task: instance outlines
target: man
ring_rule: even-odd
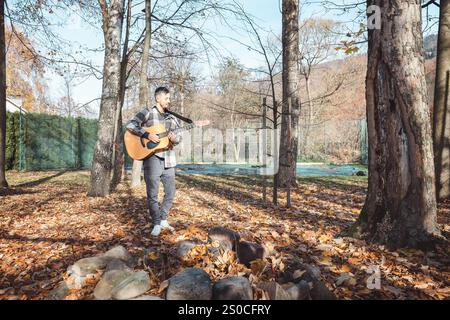
[[[158,236],[162,229],[175,230],[169,224],[167,219],[175,194],[175,173],[176,159],[174,150],[172,148],[166,151],[159,152],[149,157],[144,160],[144,177],[146,185],[147,197],[147,205],[154,224],[151,236]],[[158,87],[155,91],[155,95],[156,105],[151,108],[146,107],[131,118],[127,125],[127,129],[139,136],[146,138],[155,143],[159,143],[159,137],[154,134],[150,134],[142,128],[149,127],[159,123],[164,123],[167,130],[172,130],[180,126],[178,121],[174,116],[167,113],[170,103],[170,91],[165,87]],[[181,140],[181,136],[172,132],[168,136],[173,146],[179,144]],[[160,207],[158,203],[158,193],[161,180],[164,188],[164,198]]]

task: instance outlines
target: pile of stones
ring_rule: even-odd
[[[247,277],[236,276],[224,278],[213,284],[205,270],[194,268],[187,268],[170,279],[165,299],[194,300],[214,299],[223,300],[253,300],[253,289]],[[267,292],[271,300],[303,300],[307,299],[322,300],[332,300],[336,299],[335,295],[329,290],[323,282],[319,280],[320,270],[308,265],[300,265],[304,271],[292,276],[289,283],[282,285],[274,281],[258,283],[257,287]],[[251,267],[251,262],[259,259],[263,260],[273,253],[266,247],[258,243],[243,241],[237,232],[223,227],[214,227],[208,231],[208,243],[216,242],[218,246],[208,247],[213,255],[218,255],[222,252],[230,250],[234,252],[239,263],[243,264],[247,267]],[[177,254],[180,259],[187,259],[192,248],[199,245],[199,241],[185,240],[178,243],[177,248]]]
[[[96,285],[93,294],[94,298],[100,300],[107,300],[111,299],[124,300],[128,299],[147,300],[162,300],[159,297],[143,295],[150,289],[150,279],[148,273],[144,271],[135,271],[133,270],[136,265],[136,261],[126,249],[121,246],[116,246],[102,255],[80,259],[68,268],[67,272],[69,276],[66,280],[59,284],[59,286],[50,292],[47,299],[52,300],[60,300],[66,298],[70,289],[81,289],[96,275],[98,271],[103,271],[102,277]]]
[[[147,271],[133,271],[137,263],[135,258],[122,246],[116,246],[102,255],[80,259],[66,270],[69,277],[47,295],[48,300],[61,300],[67,297],[70,289],[82,289],[100,270],[102,274],[96,285],[93,294],[94,299],[101,300],[163,300],[159,297],[145,294],[150,288],[151,281]],[[234,276],[221,279],[214,283],[210,278],[207,272],[198,268],[187,268],[168,279],[165,294],[165,300],[253,300],[253,288],[248,278],[241,276]],[[319,279],[320,271],[305,264],[304,271],[299,274],[287,285],[281,285],[275,281],[258,283],[257,288],[266,291],[272,300],[336,299],[335,297]],[[208,247],[213,255],[222,253],[230,250],[234,252],[239,262],[249,267],[252,261],[266,258],[270,253],[267,248],[257,243],[242,241],[239,234],[232,230],[222,227],[213,227],[208,234],[208,242],[219,245]],[[177,255],[182,260],[187,258],[191,249],[200,243],[188,240],[177,243]]]

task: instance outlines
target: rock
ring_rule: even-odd
[[[106,272],[113,270],[132,271],[132,267],[131,269],[124,260],[118,259],[112,259],[107,265],[105,271]]]
[[[119,245],[109,250],[101,256],[110,260],[115,259],[119,259],[124,261],[128,263],[127,264],[131,266],[133,263],[133,258],[130,254],[124,247]]]
[[[210,300],[212,296],[212,285],[208,274],[204,270],[196,268],[186,268],[186,269],[178,273],[169,279],[169,285],[166,292],[166,300]]]
[[[259,283],[257,287],[265,291],[267,291],[271,300],[294,300],[290,293],[289,293],[280,285],[276,282],[270,281],[272,282],[265,282]]]
[[[73,265],[68,268],[68,273],[71,275],[76,275],[80,277],[82,277],[86,276],[90,274],[94,274],[99,270],[101,270],[105,268],[109,260],[105,258],[101,257],[90,257],[88,258],[84,258],[79,260]]]
[[[65,282],[63,282],[56,287],[56,288],[51,291],[50,292],[46,298],[46,300],[64,300],[67,296],[69,293],[69,288]]]
[[[150,279],[148,274],[144,271],[138,271],[140,272],[135,272],[130,275],[116,286],[112,289],[112,298],[118,300],[124,300],[133,298],[137,297],[141,295],[150,289]]]
[[[219,242],[220,246],[223,250],[230,250],[237,251],[237,245],[240,239],[240,234],[228,228],[217,226],[219,227],[214,227],[209,230],[208,235],[208,242],[212,242],[216,241]]]
[[[183,259],[181,260],[186,259],[189,252],[193,247],[197,245],[194,241],[184,240],[186,241],[180,241],[177,245],[177,253],[178,258]]]
[[[312,285],[310,292],[311,299],[316,300],[337,300],[336,296],[331,292],[321,280],[319,280],[320,274],[320,269],[311,265],[303,264],[302,268],[307,271],[298,278],[294,280],[297,283],[301,282],[302,280],[308,283],[311,283]]]
[[[129,300],[165,300],[157,296],[145,295],[141,295],[143,296],[140,296]]]
[[[112,290],[132,274],[132,272],[121,270],[112,270],[105,272],[105,273],[97,284],[94,290],[94,295],[95,299],[100,300],[108,300],[112,298]]]
[[[248,267],[250,267],[250,262],[259,259],[264,259],[267,255],[266,251],[262,245],[255,243],[245,241],[241,241],[240,243],[239,241],[238,247],[237,254],[239,262],[247,266]]]
[[[287,288],[285,288],[285,290],[290,296],[292,301],[293,300],[311,300],[310,291],[310,290],[309,286],[307,282],[303,280],[302,279],[299,283],[293,284]]]
[[[253,293],[252,288],[248,279],[244,277],[236,276],[222,279],[217,282],[213,287],[213,300],[253,300]]]

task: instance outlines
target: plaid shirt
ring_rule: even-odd
[[[146,132],[142,127],[149,127],[163,122],[167,130],[173,130],[180,126],[178,120],[172,115],[167,113],[161,114],[155,105],[152,109],[146,108],[142,110],[137,113],[131,118],[127,124],[126,128],[136,135],[141,136]],[[176,167],[176,159],[175,152],[172,147],[170,150],[159,152],[155,155],[160,158],[164,158],[166,168]],[[173,146],[179,144],[181,140],[181,135],[177,132],[176,137],[172,142]]]

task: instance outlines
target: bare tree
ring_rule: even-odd
[[[239,112],[245,110],[242,110],[245,105],[245,99],[243,94],[246,78],[248,75],[243,66],[235,59],[226,59],[224,63],[220,67],[218,77],[219,88],[220,88],[223,101],[222,103],[226,105],[228,109],[226,114],[229,118],[227,123],[229,123],[229,128],[232,129],[232,141],[235,161],[238,161],[239,157],[241,141],[243,138],[238,132],[238,135],[235,129],[240,128],[245,119]]]
[[[298,0],[283,0],[282,7],[282,14],[283,18],[282,29],[283,55],[283,97],[279,160],[278,181],[280,186],[286,186],[290,183],[295,185],[298,136],[298,121],[300,109],[299,84],[299,23],[298,19],[299,9],[299,4]],[[288,137],[288,132],[293,133]]]
[[[149,84],[147,79],[148,75],[149,58],[151,41],[151,37],[152,29],[151,30],[152,11],[151,0],[145,0],[145,33],[142,56],[141,59],[141,69],[139,77],[139,107],[142,108],[150,103],[149,96]],[[132,170],[131,187],[133,188],[138,186],[141,184],[141,180],[142,160],[134,160],[133,163]]]
[[[111,183],[112,157],[114,137],[114,127],[117,121],[116,112],[118,105],[118,100],[120,77],[120,51],[124,4],[124,0],[111,0],[108,6],[105,0],[99,0],[103,21],[103,28],[105,47],[105,52],[103,72],[103,76],[102,95],[98,125],[97,136],[97,141],[95,145],[91,171],[91,177],[90,188],[88,192],[88,196],[104,196],[109,194]]]
[[[319,19],[308,19],[302,23],[300,30],[299,43],[299,54],[300,52],[299,65],[300,73],[304,79],[307,99],[303,104],[302,113],[303,119],[301,127],[302,135],[301,153],[305,154],[308,147],[308,140],[310,132],[314,119],[314,103],[311,90],[312,73],[315,68],[332,56],[338,35],[337,28],[339,24],[331,20]]]
[[[368,65],[366,83],[367,114],[369,145],[369,177],[368,192],[365,204],[358,219],[351,232],[364,237],[370,241],[383,243],[390,247],[400,247],[404,246],[417,247],[429,243],[431,237],[439,234],[436,218],[436,203],[434,179],[434,168],[430,119],[424,70],[423,43],[421,28],[421,12],[420,1],[391,1],[369,0],[366,5],[377,5],[381,11],[381,29],[368,29]]]
[[[438,200],[444,199],[450,197],[450,111],[448,107],[449,100],[450,78],[450,0],[442,0],[440,3],[440,13],[437,52],[437,55],[434,101],[433,122],[433,131],[435,162],[436,186],[436,195]]]
[[[125,166],[123,133],[122,126],[122,111],[125,100],[126,89],[126,85],[128,77],[128,67],[130,56],[137,47],[137,42],[129,51],[129,46],[132,11],[132,0],[127,0],[127,14],[125,30],[125,37],[122,49],[122,55],[120,63],[119,89],[116,116],[116,121],[114,129],[114,140],[113,157],[114,161],[113,174],[111,184],[111,191],[114,191],[117,186],[120,182],[125,171],[124,164]]]
[[[3,0],[1,0],[0,3],[0,187],[7,188],[8,184],[6,178],[6,64],[5,41],[5,24],[4,17],[5,19],[4,8],[5,5]]]

